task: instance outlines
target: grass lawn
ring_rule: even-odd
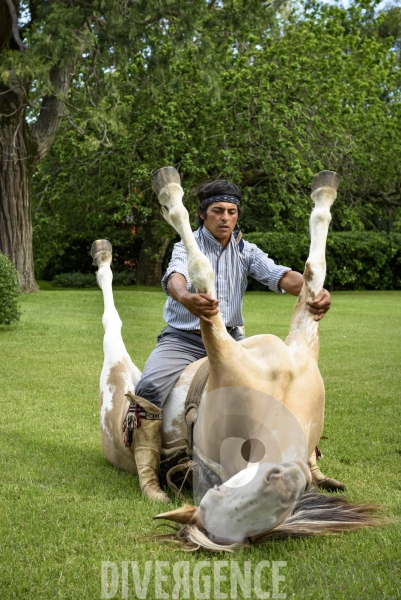
[[[401,292],[334,293],[333,308],[322,322],[320,365],[327,392],[325,432],[321,445],[324,457],[320,463],[321,471],[348,484],[347,498],[353,501],[380,503],[384,515],[393,521],[387,527],[323,538],[277,541],[235,554],[210,555],[204,552],[186,553],[147,536],[156,531],[152,516],[163,510],[163,505],[151,504],[142,498],[136,478],[111,466],[101,454],[98,408],[98,383],[102,360],[102,298],[100,290],[60,290],[43,286],[41,293],[23,296],[21,322],[14,326],[0,326],[0,467],[0,599],[101,599],[101,561],[116,563],[106,571],[110,582],[113,567],[120,578],[115,598],[247,598],[269,597],[258,590],[258,574],[261,570],[261,588],[273,597],[273,583],[279,585],[280,598],[346,599],[401,598],[401,417],[400,387],[401,361]],[[115,302],[124,324],[122,333],[133,360],[141,369],[163,325],[162,317],[163,295],[158,289],[115,289]],[[246,295],[244,306],[247,336],[267,332],[286,337],[294,298],[254,292]],[[247,567],[251,570],[252,591],[230,584],[230,577],[238,568],[244,576]],[[147,560],[151,575],[147,593],[134,588],[135,568],[142,580]],[[153,578],[158,567],[164,577],[161,590],[156,589]],[[122,585],[122,569],[128,566],[128,588]],[[198,591],[196,586],[197,569],[203,567]],[[207,576],[211,582],[211,592],[207,591]]]

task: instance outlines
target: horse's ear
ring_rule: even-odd
[[[154,517],[154,519],[164,519],[168,520],[182,524],[187,524],[199,526],[203,529],[202,525],[201,525],[197,515],[197,507],[188,504],[178,509],[160,514]]]

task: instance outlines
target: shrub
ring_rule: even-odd
[[[52,285],[59,287],[88,288],[95,287],[97,286],[96,278],[94,274],[85,274],[78,272],[73,272],[71,273],[62,273],[54,277],[52,281]]]
[[[19,304],[19,297],[21,292],[18,280],[18,272],[7,256],[0,252],[0,324],[8,325],[19,320],[21,314]]]
[[[367,231],[357,232],[332,232],[328,234],[326,257],[327,265],[326,288],[340,290],[353,290],[368,289],[372,290],[401,289],[401,234],[394,233],[390,234],[378,233]],[[284,232],[271,232],[267,233],[251,233],[244,236],[248,241],[256,244],[278,263],[289,266],[293,269],[302,273],[309,249],[309,235]],[[248,289],[260,289],[259,284],[251,283]]]
[[[86,274],[78,272],[74,272],[70,273],[63,273],[55,276],[52,281],[52,285],[59,287],[88,288],[95,287],[97,286],[95,274]],[[135,274],[131,272],[117,272],[113,274],[113,286],[122,285],[126,286],[135,283]]]
[[[121,285],[126,286],[134,284],[136,281],[135,277],[135,273],[126,271],[124,272],[114,272],[113,275],[113,285],[118,286],[116,285]]]

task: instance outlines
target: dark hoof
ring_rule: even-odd
[[[340,177],[337,172],[331,171],[326,170],[319,173],[314,177],[312,181],[311,188],[312,193],[317,189],[323,187],[329,187],[333,188],[337,190],[340,183]]]
[[[93,263],[94,265],[98,265],[96,258],[100,252],[101,253],[106,252],[112,254],[112,247],[111,243],[107,240],[96,240],[92,245],[91,250],[91,254],[93,258]]]
[[[320,488],[330,492],[345,491],[347,487],[343,483],[333,479],[329,478],[325,478],[324,480],[316,482],[316,485]]]
[[[163,187],[170,183],[174,183],[181,184],[180,176],[177,170],[173,167],[168,166],[159,169],[154,172],[152,176],[152,187],[158,196]]]

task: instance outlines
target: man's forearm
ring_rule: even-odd
[[[167,289],[171,297],[175,300],[181,303],[186,294],[188,293],[186,280],[184,276],[179,273],[172,273],[169,277],[167,283]]]
[[[310,312],[315,315],[315,321],[319,321],[330,308],[331,304],[331,297],[328,291],[323,288],[313,299],[309,298],[307,301],[307,307]],[[285,291],[297,297],[300,293],[304,282],[303,275],[294,271],[290,271],[283,275],[279,282],[279,286]]]
[[[301,291],[304,282],[302,274],[291,270],[284,274],[279,281],[279,286],[286,292],[297,297]]]

